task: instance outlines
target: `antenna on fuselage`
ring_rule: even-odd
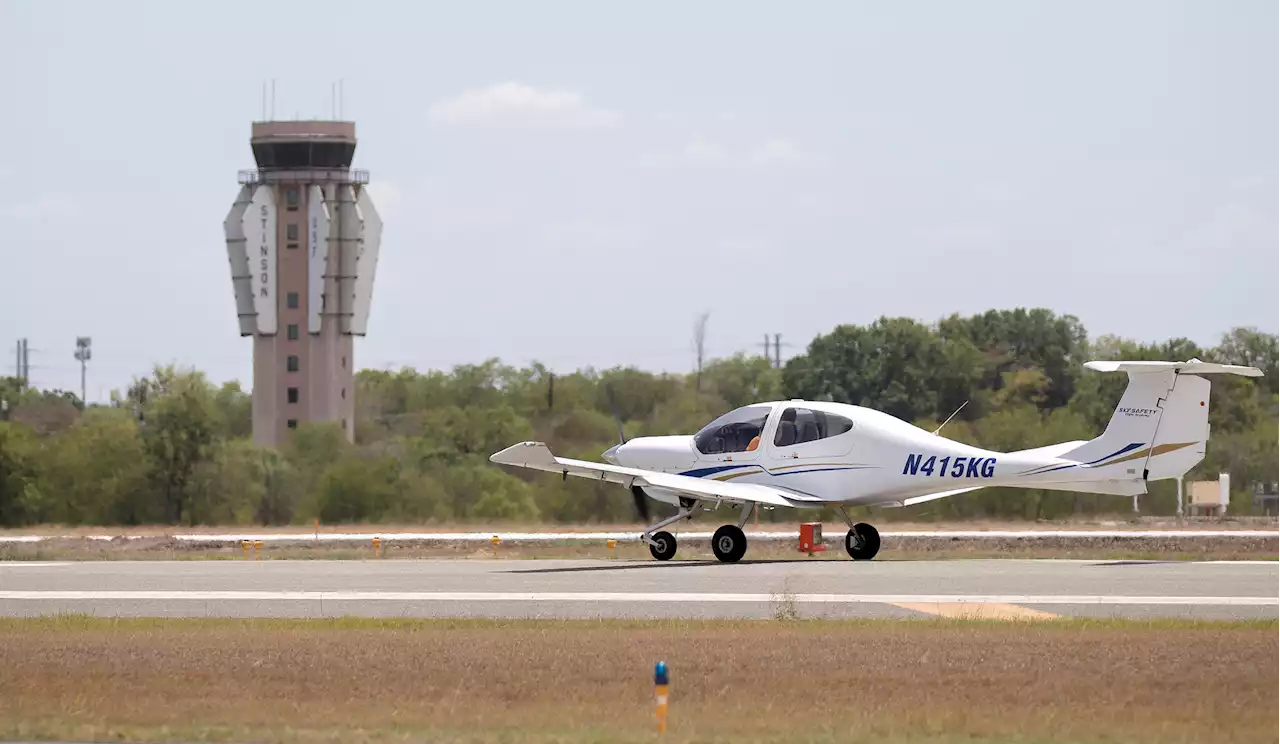
[[[931,433],[935,435],[938,435],[942,428],[970,402],[967,400],[959,406],[937,429]]]

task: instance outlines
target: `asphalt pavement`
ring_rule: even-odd
[[[1228,619],[1276,619],[1280,605],[1280,564],[1274,561],[1203,562],[1024,560],[904,560],[863,562],[795,559],[724,564],[696,561],[546,560],[370,560],[364,561],[185,561],[0,563],[0,615],[25,616],[70,612],[112,616],[318,617],[344,615],[438,617],[642,618],[761,618],[782,615],[806,617],[922,617],[932,615],[1026,618],[1062,616]]]

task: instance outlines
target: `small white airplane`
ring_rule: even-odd
[[[1148,481],[1181,477],[1204,458],[1208,429],[1209,381],[1200,375],[1226,373],[1254,377],[1264,374],[1258,368],[1191,361],[1184,362],[1138,361],[1094,361],[1084,364],[1090,370],[1128,373],[1129,383],[1103,435],[1088,441],[1074,441],[1004,454],[953,441],[876,410],[839,403],[796,400],[759,403],[738,408],[714,420],[695,435],[642,437],[623,441],[603,453],[606,464],[557,457],[541,442],[521,442],[492,455],[491,462],[617,483],[629,488],[647,521],[646,497],[677,506],[677,514],[652,524],[640,535],[655,559],[665,562],[676,554],[677,539],[663,528],[692,517],[696,509],[714,510],[723,504],[741,510],[736,523],[719,527],[711,538],[714,555],[722,562],[736,562],[746,554],[747,540],[742,528],[756,507],[836,508],[849,526],[844,547],[853,560],[871,560],[880,548],[880,537],[873,525],[851,522],[845,506],[903,507],[988,487],[1020,487],[1129,496],[1146,493]]]

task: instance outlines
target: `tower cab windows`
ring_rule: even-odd
[[[753,451],[759,443],[759,437],[772,410],[772,405],[756,405],[736,409],[714,420],[695,435],[694,440],[697,450],[704,455],[721,454]]]
[[[853,429],[853,422],[849,419],[835,414],[803,408],[789,407],[782,412],[774,438],[774,445],[778,447],[789,447],[841,435]]]

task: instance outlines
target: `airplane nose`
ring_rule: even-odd
[[[617,457],[617,451],[621,445],[614,445],[602,453],[602,458],[607,462],[614,465],[619,465]]]

